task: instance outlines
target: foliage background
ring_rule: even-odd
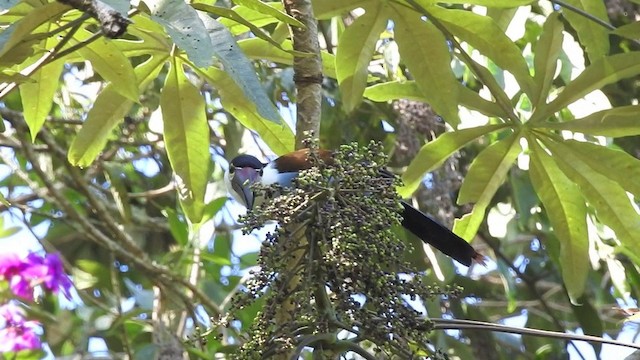
[[[300,52],[293,49],[289,29],[301,26],[280,4],[248,0],[185,3],[177,0],[108,3],[133,21],[121,39],[104,39],[95,20],[60,3],[35,0],[2,2],[0,112],[5,126],[0,138],[2,168],[3,222],[7,249],[24,240],[13,224],[31,233],[45,251],[60,251],[77,289],[76,302],[62,305],[54,296],[25,306],[41,322],[50,353],[60,356],[87,353],[91,339],[103,339],[111,355],[143,358],[186,351],[194,358],[234,352],[259,308],[247,308],[237,323],[219,338],[217,329],[200,337],[208,341],[181,342],[210,325],[208,318],[227,311],[233,294],[240,290],[257,255],[256,239],[237,234],[237,208],[227,202],[221,179],[228,158],[245,151],[268,157],[293,150],[297,98],[292,64]],[[398,191],[447,224],[492,259],[487,269],[456,267],[449,259],[429,252],[424,278],[442,284],[461,284],[465,297],[423,303],[429,316],[482,320],[497,323],[516,317],[527,327],[616,338],[623,330],[638,335],[634,322],[624,323],[616,308],[636,307],[640,282],[640,259],[637,254],[640,225],[637,208],[639,167],[638,77],[640,68],[637,1],[565,1],[497,0],[451,1],[444,5],[429,1],[313,1],[322,52],[321,146],[331,149],[348,142],[382,141],[391,158],[390,168],[402,175],[405,185]],[[591,358],[602,349],[562,341],[467,330],[432,333],[433,345],[463,359],[530,358]],[[421,250],[411,261],[425,258]]]

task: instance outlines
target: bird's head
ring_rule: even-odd
[[[249,209],[253,208],[255,197],[251,185],[260,181],[263,174],[263,170],[266,165],[253,156],[244,154],[236,157],[230,161],[228,169],[225,174],[225,182],[229,191],[235,199]]]

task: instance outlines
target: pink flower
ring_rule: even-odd
[[[41,342],[36,330],[38,323],[34,321],[26,321],[24,317],[24,310],[13,303],[13,301],[0,306],[0,326],[4,323],[0,330],[0,353],[7,352],[16,352],[22,350],[29,350],[41,348]]]
[[[62,263],[57,254],[47,254],[44,258],[31,252],[25,259],[20,259],[14,254],[5,254],[0,257],[0,277],[8,281],[10,288],[15,295],[24,299],[33,299],[33,288],[38,285],[42,285],[46,290],[56,293],[61,289],[64,295],[67,299],[71,299],[70,290],[72,284],[64,271]]]

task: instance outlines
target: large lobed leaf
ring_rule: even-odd
[[[345,111],[348,113],[352,111],[361,103],[363,93],[367,83],[368,67],[374,53],[376,44],[382,31],[386,28],[388,17],[388,9],[384,2],[379,2],[378,6],[367,8],[365,14],[360,17],[341,34],[336,53],[336,62],[337,78],[339,83]]]
[[[630,249],[637,249],[640,244],[637,235],[640,231],[640,217],[632,205],[631,201],[623,188],[606,174],[601,173],[582,160],[575,150],[558,141],[552,139],[542,138],[544,144],[552,153],[560,169],[574,182],[580,187],[582,194],[594,208],[599,219],[615,231],[617,237],[623,245]]]
[[[640,105],[630,105],[628,106],[623,106],[596,112],[583,118],[564,122],[544,122],[536,125],[546,128],[560,130],[567,130],[586,134],[613,137],[623,137],[627,136],[640,135],[640,121],[638,121],[638,114],[640,114]]]
[[[495,124],[444,133],[434,140],[423,146],[407,168],[402,178],[405,185],[397,190],[402,197],[408,197],[417,189],[425,174],[440,165],[450,156],[456,151],[472,141],[488,133],[502,129],[509,126],[508,124]]]
[[[559,265],[562,269],[563,280],[572,303],[577,303],[579,297],[583,294],[589,268],[588,256],[589,246],[586,218],[586,205],[578,187],[566,176],[553,159],[538,143],[535,138],[529,137],[529,143],[531,151],[529,172],[533,186],[544,206],[553,227],[553,231],[560,244]]]
[[[534,72],[534,90],[531,98],[534,108],[539,106],[545,102],[553,80],[554,78],[558,62],[558,56],[562,50],[563,34],[563,25],[559,18],[558,13],[552,13],[547,19],[543,27],[542,33],[535,45]]]
[[[421,14],[401,6],[391,6],[391,16],[395,24],[394,33],[402,60],[407,66],[423,94],[437,113],[443,117],[445,121],[454,126],[459,123],[458,112],[458,88],[456,84],[457,80],[453,74],[450,66],[451,54],[445,38],[441,32],[431,23],[423,20]]]
[[[473,238],[485,217],[486,209],[498,189],[504,181],[515,160],[522,150],[519,141],[521,136],[520,132],[515,132],[489,146],[476,157],[472,163],[461,187],[457,202],[461,204],[468,203],[475,203],[472,212],[455,223],[454,230],[461,237],[468,240]]]
[[[605,56],[609,53],[610,44],[608,31],[605,27],[597,25],[590,19],[581,14],[568,9],[564,8],[562,14],[576,31],[582,45],[585,47],[587,55],[592,62]],[[566,3],[594,17],[607,22],[609,19],[606,6],[604,1],[582,0],[566,0]]]
[[[589,66],[576,78],[568,84],[565,87],[555,99],[546,105],[542,105],[535,110],[530,120],[532,122],[537,122],[546,120],[556,112],[562,109],[591,92],[619,80],[640,74],[640,52],[630,52],[610,56],[598,59]]]

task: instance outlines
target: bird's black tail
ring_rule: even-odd
[[[433,246],[443,253],[449,256],[455,260],[469,267],[475,259],[476,262],[482,263],[483,256],[477,252],[469,243],[455,234],[447,228],[440,224],[424,213],[405,202],[401,201],[404,208],[403,215],[402,226],[418,237],[423,241]]]

